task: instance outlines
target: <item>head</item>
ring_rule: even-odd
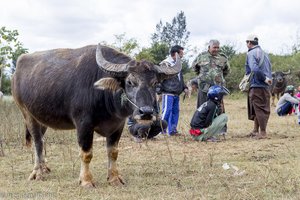
[[[181,70],[181,62],[178,54],[175,54],[176,58],[176,62],[172,68],[172,69],[163,65],[159,66],[145,60],[137,61],[122,53],[112,48],[98,44],[96,52],[96,60],[98,65],[102,71],[106,72],[109,76],[100,79],[94,84],[95,88],[103,90],[108,90],[112,92],[118,101],[116,102],[121,104],[118,110],[121,114],[132,115],[135,120],[139,123],[151,124],[154,119],[155,121],[156,113],[154,113],[155,94],[158,83],[168,77],[176,76]]]
[[[300,86],[298,86],[297,91],[300,92]]]
[[[176,51],[181,59],[183,56],[183,52],[184,48],[178,45],[176,45],[172,47],[170,51],[171,58],[172,56],[175,60],[176,53]]]
[[[230,94],[229,90],[223,86],[215,85],[210,87],[207,94],[208,98],[209,99],[215,102],[221,102],[221,99],[222,101],[224,95]]]
[[[211,55],[216,56],[219,52],[220,46],[220,42],[217,40],[213,39],[209,41],[208,51],[209,51]]]
[[[253,47],[254,46],[258,45],[258,37],[256,35],[252,34],[248,36],[246,40],[246,42],[248,49]]]
[[[288,85],[285,90],[285,93],[288,93],[293,96],[294,94],[295,89],[293,85]]]

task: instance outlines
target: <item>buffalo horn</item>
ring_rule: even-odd
[[[98,44],[96,52],[96,61],[99,67],[105,72],[115,76],[122,77],[126,76],[129,65],[132,64],[132,59],[124,54],[112,48]]]
[[[291,73],[289,68],[288,72],[283,72],[284,75],[289,75]]]

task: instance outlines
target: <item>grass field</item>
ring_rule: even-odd
[[[296,122],[296,116],[279,117],[275,115],[273,107],[268,126],[268,134],[271,139],[259,140],[243,137],[252,130],[252,121],[247,120],[246,99],[242,94],[226,97],[225,102],[226,111],[229,115],[228,132],[227,139],[217,143],[206,143],[192,141],[188,133],[190,120],[195,109],[196,98],[187,99],[181,103],[181,111],[179,127],[182,136],[176,137],[158,136],[157,140],[140,143],[133,142],[125,127],[119,146],[118,168],[126,183],[123,187],[113,187],[107,184],[106,179],[107,167],[107,159],[105,145],[105,138],[95,136],[94,147],[94,155],[90,167],[93,174],[96,187],[95,189],[85,189],[78,186],[78,178],[80,169],[79,150],[76,140],[75,131],[57,131],[49,129],[46,134],[46,158],[52,173],[46,175],[44,181],[26,181],[33,168],[33,151],[24,147],[24,139],[25,135],[22,116],[14,103],[8,100],[0,102],[0,137],[1,141],[0,152],[0,199],[152,199],[259,199],[300,199],[300,127]],[[228,167],[227,171],[222,167]]]

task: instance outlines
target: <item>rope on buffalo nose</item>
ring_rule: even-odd
[[[125,106],[124,105],[127,101],[131,103],[132,105],[138,109],[140,109],[136,104],[129,99],[125,93],[124,91],[121,95],[121,106]]]

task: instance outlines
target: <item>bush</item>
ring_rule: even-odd
[[[11,81],[10,77],[6,76],[3,76],[2,79],[2,87],[1,89],[3,93],[7,95],[11,95]]]

